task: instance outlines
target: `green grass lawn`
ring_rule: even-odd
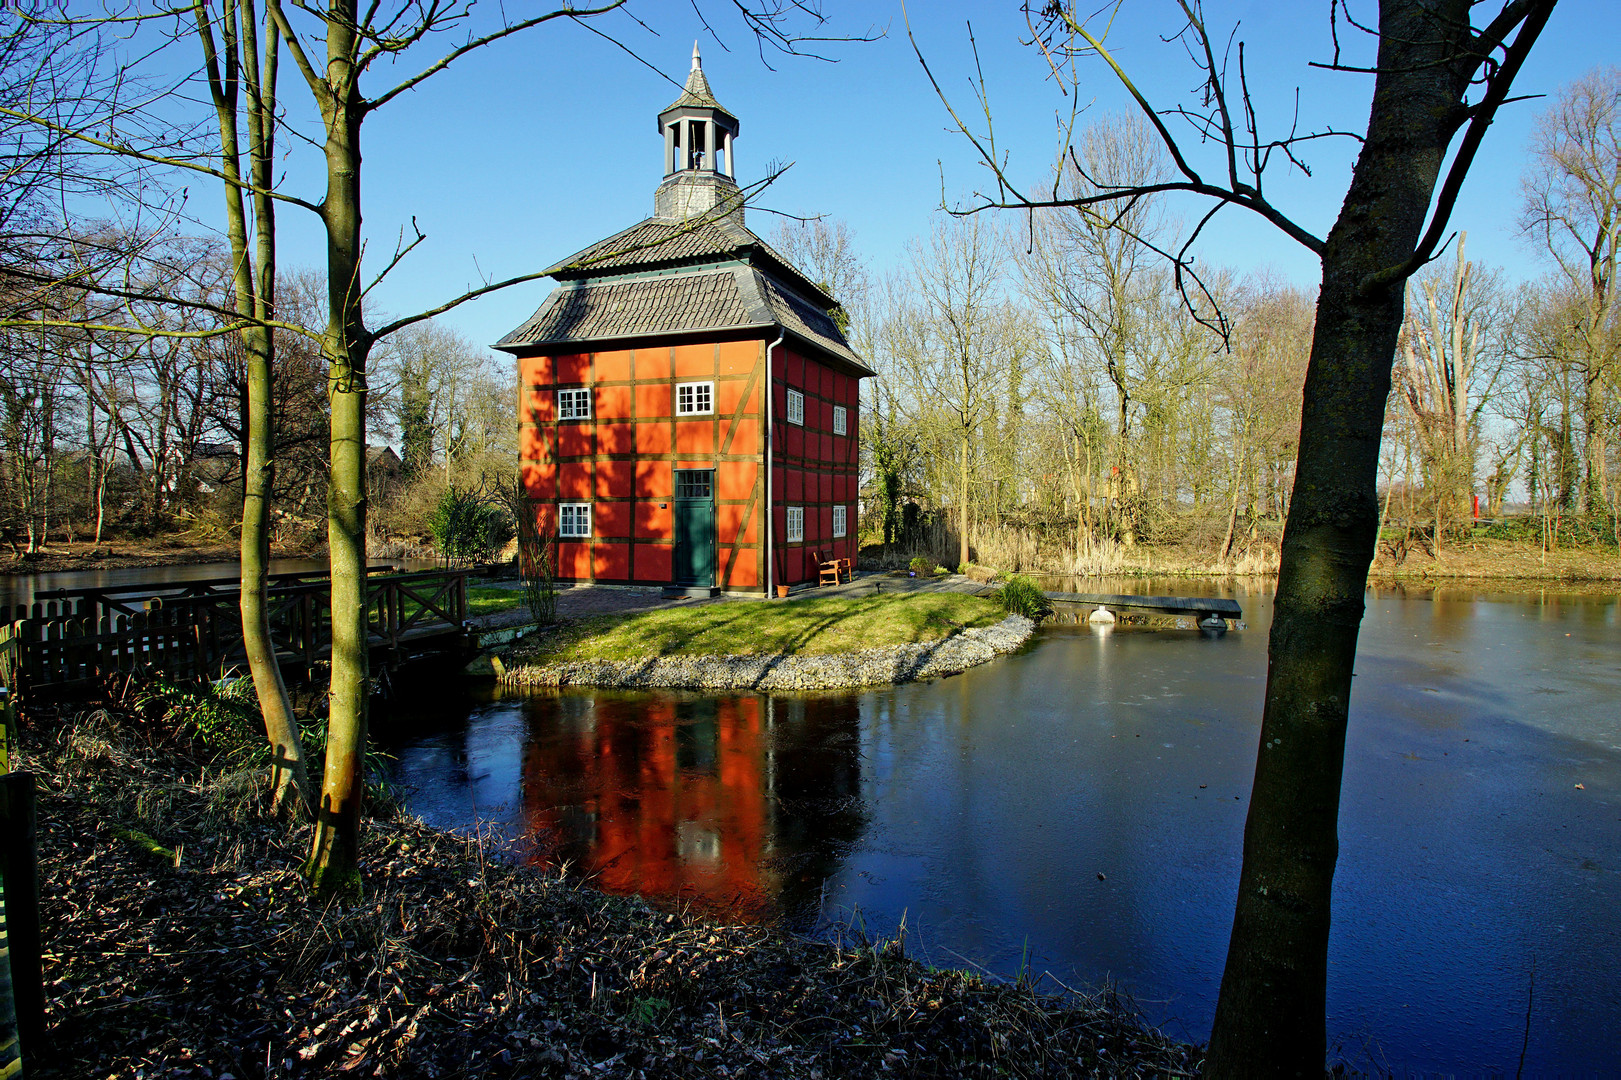
[[[524,603],[523,594],[520,589],[482,586],[467,588],[467,612],[469,617],[488,615],[517,608]]]
[[[512,661],[545,665],[582,660],[625,660],[657,655],[738,655],[829,654],[942,639],[967,628],[994,625],[1005,613],[987,599],[956,593],[914,593],[854,597],[813,598],[788,601],[740,601],[587,618],[525,643]]]

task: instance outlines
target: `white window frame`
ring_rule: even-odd
[[[559,523],[558,534],[561,539],[583,539],[592,537],[592,503],[560,503],[559,508]]]
[[[800,506],[787,506],[786,510],[785,531],[785,543],[804,543],[804,508]]]
[[[832,538],[844,538],[847,534],[847,507],[843,505],[837,505],[833,507],[832,522]]]
[[[793,389],[788,389],[786,393],[786,421],[804,427],[804,393]]]
[[[592,409],[591,392],[588,387],[559,389],[556,393],[557,409],[557,417],[559,421],[572,420],[587,420],[592,418]]]
[[[833,430],[835,435],[847,435],[847,411],[845,407],[841,406],[834,406],[833,411]]]
[[[712,415],[714,411],[714,383],[710,381],[698,382],[678,383],[676,388],[677,414],[682,416],[697,415]],[[701,395],[703,407],[699,407]],[[683,401],[684,396],[690,400]]]

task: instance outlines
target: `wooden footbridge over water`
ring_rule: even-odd
[[[7,654],[0,681],[25,689],[72,686],[119,672],[160,671],[175,679],[216,678],[247,661],[242,646],[239,577],[179,582],[154,582],[49,591],[37,594],[34,602],[0,614],[0,652]],[[375,568],[366,581],[367,618],[373,662],[392,667],[408,657],[429,652],[461,650],[468,641],[466,570],[399,572],[391,566]],[[331,586],[327,572],[272,574],[267,597],[273,643],[282,666],[308,675],[331,654]]]
[[[1225,629],[1227,620],[1242,620],[1242,609],[1238,602],[1229,598],[1151,596],[1116,594],[1091,594],[1060,592],[1045,592],[1051,603],[1125,613],[1192,617],[1198,620],[1201,628]]]

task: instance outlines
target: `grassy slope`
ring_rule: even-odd
[[[550,664],[584,660],[623,660],[658,655],[735,655],[832,654],[900,644],[938,640],[967,628],[993,625],[1005,616],[990,601],[958,593],[916,593],[901,595],[814,598],[782,602],[738,601],[587,618],[529,642],[515,659],[527,663]]]

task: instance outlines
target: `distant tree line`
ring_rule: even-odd
[[[1274,570],[1293,483],[1303,386],[1316,317],[1312,292],[1263,275],[1203,268],[1199,288],[1180,288],[1160,251],[1178,249],[1189,230],[1152,194],[1102,216],[1073,206],[1034,208],[1015,224],[987,216],[943,217],[889,275],[871,272],[847,227],[824,221],[784,224],[775,240],[841,299],[856,346],[880,374],[863,388],[864,537],[902,557],[924,549],[944,563],[978,560],[1012,570],[1103,571],[1117,564],[1123,548],[1145,543],[1182,545],[1231,570]],[[1466,234],[1411,279],[1383,442],[1380,483],[1385,526],[1433,549],[1475,519],[1525,515],[1533,528],[1506,535],[1615,541],[1621,500],[1615,435],[1621,414],[1621,321],[1614,298],[1616,249],[1621,233],[1621,72],[1606,67],[1562,89],[1537,122],[1524,175],[1518,220],[1524,243],[1544,272],[1518,287],[1467,256]],[[1162,143],[1141,116],[1108,116],[1078,134],[1072,157],[1055,173],[1058,190],[1072,196],[1127,185],[1151,186],[1169,174]]]

